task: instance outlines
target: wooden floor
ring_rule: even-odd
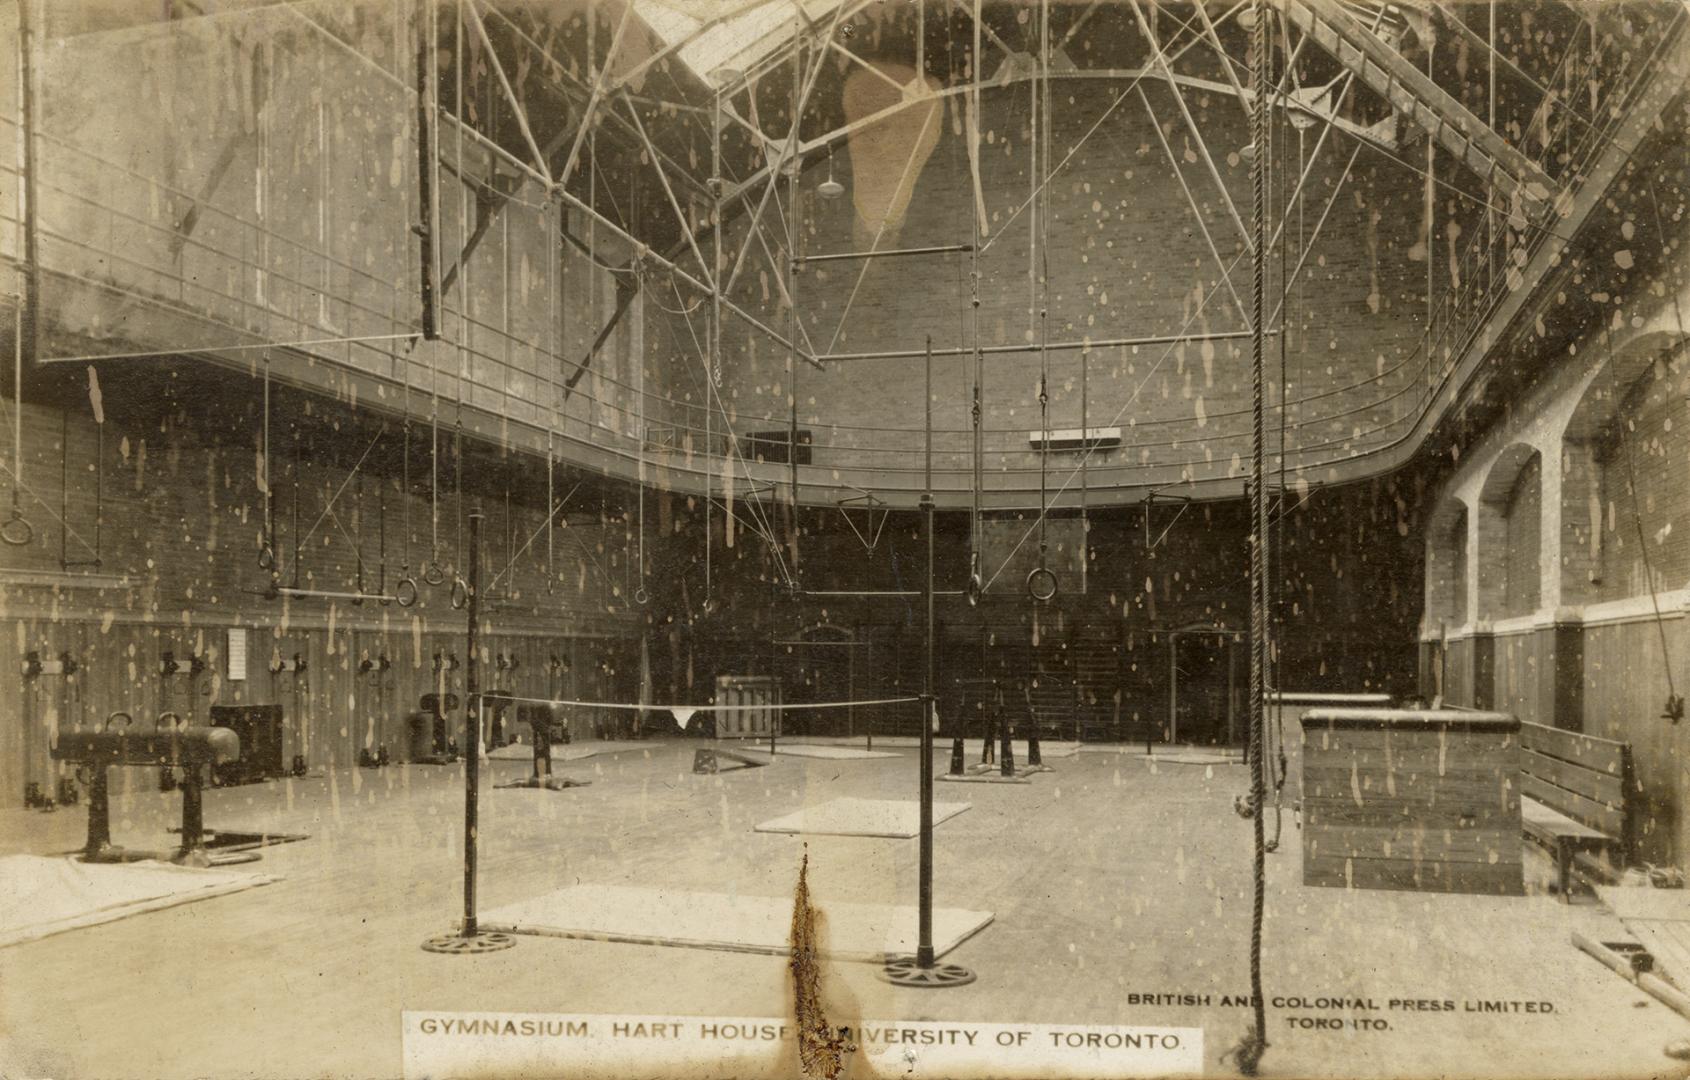
[[[285,878],[278,884],[0,950],[0,1075],[40,1077],[397,1076],[401,1009],[784,1016],[789,1006],[785,958],[649,946],[523,937],[513,950],[473,958],[423,953],[422,939],[451,927],[461,907],[462,767],[397,767],[208,792],[206,818],[214,828],[310,831],[311,840],[267,849],[256,868]],[[1250,825],[1231,810],[1246,775],[1238,766],[1150,764],[1136,751],[1068,756],[1030,784],[971,787],[972,809],[937,830],[936,903],[996,912],[995,922],[947,957],[979,972],[973,986],[945,991],[896,991],[864,963],[834,962],[824,974],[830,1009],[873,1018],[1203,1026],[1210,1072],[1241,1033],[1250,1011],[1220,1001],[1248,990]],[[1680,1070],[1660,1053],[1664,1042],[1690,1035],[1690,1025],[1571,946],[1573,927],[1600,935],[1617,924],[1594,904],[1563,905],[1543,894],[1511,899],[1304,888],[1291,815],[1280,852],[1270,857],[1265,959],[1271,1040],[1263,1074],[1306,1076],[1660,1076]],[[480,893],[486,910],[577,884],[658,886],[789,898],[806,851],[813,899],[906,904],[915,897],[915,841],[754,833],[754,823],[840,797],[913,798],[916,755],[857,761],[785,758],[767,767],[706,776],[691,773],[693,740],[568,762],[557,771],[594,782],[568,791],[485,791]],[[0,814],[0,851],[45,853],[77,847],[85,823],[81,809]],[[1352,1015],[1273,1003],[1280,998],[1373,997],[1389,1031],[1292,1030],[1286,1017]],[[138,790],[114,795],[113,822],[120,843],[158,839],[177,812],[178,797]],[[1469,1011],[1468,1002],[1549,1001],[1553,1014]],[[1212,994],[1209,1005],[1130,1004],[1132,994]],[[1385,1010],[1388,999],[1451,1000],[1455,1012]],[[497,760],[483,774],[521,776],[529,763]]]

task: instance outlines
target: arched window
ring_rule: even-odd
[[[1563,597],[1570,603],[1597,603],[1648,594],[1651,573],[1655,589],[1676,589],[1690,582],[1690,431],[1690,363],[1683,355],[1620,359],[1618,369],[1599,369],[1570,421],[1563,452]]]
[[[1479,616],[1503,619],[1536,611],[1540,598],[1541,558],[1541,456],[1527,444],[1516,444],[1503,451],[1492,466],[1481,493],[1479,511],[1479,549],[1474,555],[1474,571],[1479,577]]]
[[[1615,599],[1643,595],[1653,589],[1676,589],[1690,582],[1690,410],[1685,401],[1690,388],[1690,367],[1681,355],[1674,363],[1658,362],[1626,389],[1615,415],[1604,428],[1595,448],[1600,472],[1601,523],[1598,550],[1602,556],[1596,598]]]

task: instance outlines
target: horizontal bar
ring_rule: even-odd
[[[372,593],[327,591],[287,587],[279,587],[272,591],[277,595],[283,597],[346,599],[361,601],[368,600],[394,602],[398,599],[393,596]]]
[[[965,252],[972,252],[975,247],[971,244],[959,244],[911,248],[832,253],[798,256],[793,260],[796,265],[801,266],[808,262],[820,262],[887,257],[912,256]]]
[[[1150,345],[1249,338],[1251,334],[1247,329],[1229,332],[1181,335],[1159,335],[1143,337],[1049,342],[1043,347],[1049,351],[1067,351],[1127,346]],[[929,355],[926,349],[817,354],[816,359],[821,361],[899,359],[912,359]],[[1036,344],[1018,344],[981,347],[981,354],[1004,354],[1039,353],[1040,347]],[[931,356],[965,356],[974,354],[973,348],[964,346],[931,350]],[[1268,331],[1264,336],[1275,336],[1278,331]]]
[[[793,595],[815,597],[917,597],[925,595],[923,590],[890,590],[884,591],[862,590],[815,590],[795,589]],[[934,590],[934,596],[956,596],[965,594],[965,590]]]

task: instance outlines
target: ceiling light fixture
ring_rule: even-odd
[[[832,167],[832,148],[830,147],[828,153],[828,178],[818,185],[817,191],[820,196],[826,199],[834,199],[840,197],[844,192],[844,186],[834,178]]]

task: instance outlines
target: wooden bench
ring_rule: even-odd
[[[1568,899],[1572,866],[1578,854],[1615,855],[1623,862],[1630,854],[1634,837],[1630,796],[1633,786],[1629,745],[1535,723],[1521,723],[1521,759],[1522,827],[1525,834],[1554,853],[1562,897]]]

